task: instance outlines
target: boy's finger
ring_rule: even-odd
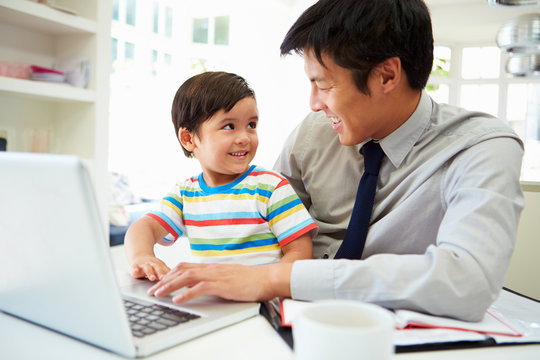
[[[167,266],[163,264],[155,268],[157,274],[160,280],[170,271],[170,268]]]
[[[141,278],[146,276],[144,272],[138,265],[133,265],[131,269],[131,275],[136,278]]]
[[[152,266],[149,264],[144,264],[143,267],[144,273],[145,273],[147,278],[151,281],[153,281],[157,280],[157,276],[155,273],[153,266]]]

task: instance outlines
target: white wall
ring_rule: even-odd
[[[524,185],[525,207],[521,217],[518,231],[516,247],[504,285],[513,290],[534,298],[540,299],[540,184],[534,185]]]

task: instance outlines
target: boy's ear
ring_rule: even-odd
[[[194,135],[189,131],[185,128],[180,128],[179,132],[178,133],[178,138],[182,146],[187,150],[191,152],[195,149]]]

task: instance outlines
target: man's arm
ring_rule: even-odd
[[[182,303],[203,295],[213,295],[232,300],[243,301],[260,301],[267,300],[277,297],[290,297],[290,276],[293,263],[280,262],[275,264],[260,266],[250,266],[227,264],[204,264],[182,263],[173,268],[165,277],[148,290],[148,294],[158,297],[164,297],[176,290],[186,287],[185,291],[172,297],[175,303]]]

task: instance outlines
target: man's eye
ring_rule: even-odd
[[[233,124],[228,124],[224,126],[223,129],[228,130],[233,130],[234,128]]]
[[[248,124],[248,128],[252,129],[256,129],[257,127],[257,123],[255,122],[251,122]]]

